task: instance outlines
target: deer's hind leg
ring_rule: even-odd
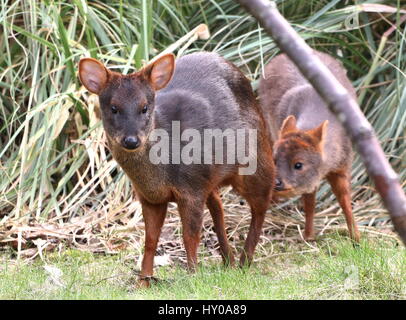
[[[221,253],[224,265],[234,265],[234,257],[233,252],[229,245],[227,235],[225,230],[224,217],[224,212],[221,200],[218,191],[213,191],[209,196],[206,202],[206,204],[210,212],[213,221],[216,234],[218,238]]]
[[[184,196],[177,201],[179,213],[181,218],[182,225],[183,231],[183,239],[187,257],[188,270],[191,272],[195,272],[198,263],[197,258],[197,252],[200,241],[201,232],[203,221],[203,216],[205,199],[189,196]]]
[[[262,177],[259,179],[255,176],[247,176],[245,179],[243,190],[240,190],[241,195],[246,199],[251,209],[251,221],[248,234],[245,243],[243,251],[240,258],[240,266],[242,267],[251,264],[255,250],[261,234],[266,212],[270,204],[272,195],[273,181],[273,175],[268,181]]]

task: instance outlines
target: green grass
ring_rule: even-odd
[[[217,52],[240,67],[256,88],[265,63],[280,51],[274,42],[234,0],[162,0],[78,1],[0,0],[0,240],[15,244],[16,239],[27,240],[27,247],[32,246],[35,239],[16,228],[45,224],[62,229],[86,217],[94,217],[75,230],[87,237],[101,239],[107,252],[118,239],[141,253],[143,234],[141,210],[133,200],[130,182],[114,161],[105,145],[105,138],[101,124],[96,116],[94,100],[79,83],[77,76],[78,60],[85,56],[99,59],[117,71],[132,72],[170,46],[201,23],[207,23],[211,33],[210,39],[196,41],[184,50],[175,50],[175,54],[205,50]],[[328,238],[313,249],[302,245],[290,245],[280,252],[273,248],[258,248],[257,253],[270,253],[248,270],[224,270],[216,263],[204,262],[200,271],[192,276],[186,274],[181,266],[157,268],[157,277],[173,280],[156,285],[148,291],[134,290],[128,253],[112,256],[97,256],[76,251],[66,251],[59,256],[55,253],[46,256],[44,260],[12,262],[8,253],[1,254],[0,261],[0,298],[14,299],[81,298],[215,298],[222,297],[231,299],[250,298],[360,298],[371,299],[400,298],[404,291],[405,261],[404,250],[382,240],[364,241],[358,250],[342,238]],[[362,110],[373,126],[388,158],[406,189],[406,31],[404,24],[385,37],[385,32],[401,20],[401,0],[379,1],[277,0],[277,4],[282,13],[310,46],[338,58],[345,66],[358,94]],[[389,218],[360,160],[356,157],[352,172],[353,206],[356,219],[361,227],[390,229]],[[278,235],[287,228],[295,232],[304,219],[289,202],[274,210],[267,228],[268,236]],[[337,215],[336,201],[329,188],[323,184],[318,193],[318,211],[326,214],[317,218],[324,229],[343,222],[342,215]],[[247,225],[242,225],[236,204],[240,199],[227,197],[225,207],[233,216],[234,240]],[[64,289],[49,283],[44,263],[57,266],[63,271]],[[358,268],[359,288],[344,290],[345,275],[351,266]],[[180,222],[171,218],[172,231],[180,245]],[[358,12],[359,27],[345,28],[347,19]],[[290,221],[278,219],[278,212],[284,211],[286,217],[300,217]],[[394,14],[386,12],[380,3],[384,3],[397,10]],[[124,230],[127,224],[131,225],[124,238]],[[77,233],[69,239],[75,244]],[[118,273],[122,275],[102,280]]]
[[[17,262],[10,259],[10,253],[3,253],[0,257],[2,261],[0,269],[0,299],[406,299],[406,252],[393,241],[387,241],[376,239],[364,239],[357,248],[346,238],[336,235],[313,244],[314,248],[309,252],[309,247],[302,243],[291,244],[268,258],[259,260],[248,269],[224,268],[219,261],[205,259],[196,274],[189,275],[179,263],[168,266],[156,268],[156,275],[161,281],[148,289],[135,289],[134,256],[127,252],[112,256],[98,256],[75,250],[68,250],[58,254],[54,253],[29,263],[25,261]],[[44,265],[58,267],[62,272],[60,279],[63,288],[50,280],[50,274],[45,270]]]

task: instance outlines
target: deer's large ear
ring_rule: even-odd
[[[82,58],[79,63],[79,77],[82,84],[92,93],[99,94],[106,85],[108,80],[108,74],[109,72],[102,63],[95,59],[91,58]]]
[[[325,139],[327,135],[327,127],[329,122],[330,121],[326,120],[324,122],[317,127],[308,131],[309,134],[316,138],[322,148],[323,148]]]
[[[294,132],[298,130],[296,126],[296,120],[295,116],[291,115],[284,120],[281,127],[280,134],[281,136],[289,132]]]
[[[175,58],[173,54],[167,54],[163,56],[152,62],[143,69],[142,72],[146,78],[150,83],[153,89],[157,91],[165,87],[171,79],[174,71],[175,65]]]

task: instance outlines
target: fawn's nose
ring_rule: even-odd
[[[128,136],[123,138],[122,143],[123,147],[130,150],[133,150],[139,147],[140,143],[140,140],[135,136]]]
[[[280,191],[282,191],[284,189],[284,185],[281,179],[277,178],[275,180],[275,190]]]

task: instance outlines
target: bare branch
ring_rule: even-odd
[[[323,63],[313,54],[312,50],[290,25],[278,11],[275,3],[268,0],[238,0],[259,22],[268,33],[297,66],[302,73],[314,87],[343,125],[351,138],[363,160],[369,174],[373,180],[377,190],[381,196],[385,206],[388,210],[395,228],[406,245],[406,197],[400,185],[397,175],[388,162],[372,127],[363,114],[357,103]]]

